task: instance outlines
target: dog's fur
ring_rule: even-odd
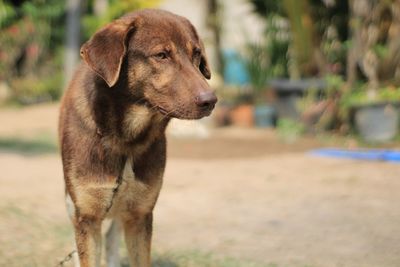
[[[80,267],[91,267],[100,266],[102,220],[111,217],[114,221],[106,236],[107,260],[108,266],[119,266],[117,229],[121,227],[124,232],[131,267],[150,267],[150,247],[152,228],[152,212],[161,187],[166,158],[166,148],[165,129],[171,117],[186,119],[198,119],[210,114],[217,99],[205,80],[211,77],[203,45],[194,28],[187,19],[165,11],[155,10],[144,10],[128,14],[100,29],[81,49],[81,55],[84,61],[78,68],[63,98],[60,113],[59,133],[68,208],[74,227]],[[196,101],[206,93],[211,100],[204,105]]]

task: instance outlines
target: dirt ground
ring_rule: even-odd
[[[183,139],[169,138],[169,155],[163,188],[155,212],[154,239],[153,245],[154,251],[200,251],[238,259],[246,259],[269,265],[291,267],[400,267],[400,166],[392,163],[357,161],[314,157],[306,152],[313,148],[327,144],[313,138],[301,139],[292,144],[283,144],[274,132],[263,130],[227,128],[213,131],[209,139]],[[0,266],[52,266],[72,249],[72,234],[63,201],[63,184],[60,159],[57,153],[28,154],[0,150]],[[43,105],[24,109],[0,109],[0,139],[7,137],[29,138],[33,136],[54,136],[56,132],[57,105]]]

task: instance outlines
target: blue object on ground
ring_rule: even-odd
[[[224,61],[225,66],[224,69],[224,79],[225,83],[232,85],[244,85],[249,83],[249,79],[248,74],[245,63],[244,61],[236,51],[231,49],[226,49],[228,50],[223,51]]]
[[[266,104],[262,105],[256,105],[254,108],[254,117],[255,125],[258,127],[274,127],[274,123],[276,114],[276,111],[274,107]]]
[[[400,151],[390,150],[373,149],[367,150],[368,149],[356,150],[335,149],[329,148],[320,149],[312,150],[311,154],[319,156],[331,157],[342,158],[346,158],[362,160],[388,161],[393,162],[400,163]]]

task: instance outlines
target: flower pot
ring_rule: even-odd
[[[213,112],[213,118],[215,125],[215,126],[219,127],[226,126],[230,124],[231,124],[231,119],[230,115],[231,115],[232,106],[230,105],[224,104],[220,104],[216,106]]]
[[[254,109],[254,121],[256,126],[259,127],[274,127],[276,112],[274,107],[265,104],[263,105],[256,105]]]
[[[370,142],[381,142],[388,141],[394,138],[398,132],[399,122],[399,114],[398,110],[394,105],[386,103],[378,103],[380,104],[375,104],[359,106],[355,108],[355,125],[357,130],[363,139]]]
[[[254,108],[252,105],[244,104],[242,104],[233,109],[231,113],[230,117],[232,124],[237,126],[244,127],[252,127],[254,124],[254,120],[253,116]]]

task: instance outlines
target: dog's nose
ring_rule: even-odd
[[[197,97],[195,99],[195,103],[201,108],[206,109],[214,107],[217,101],[217,98],[215,94],[211,91],[206,91],[208,92],[203,92],[199,93]]]

